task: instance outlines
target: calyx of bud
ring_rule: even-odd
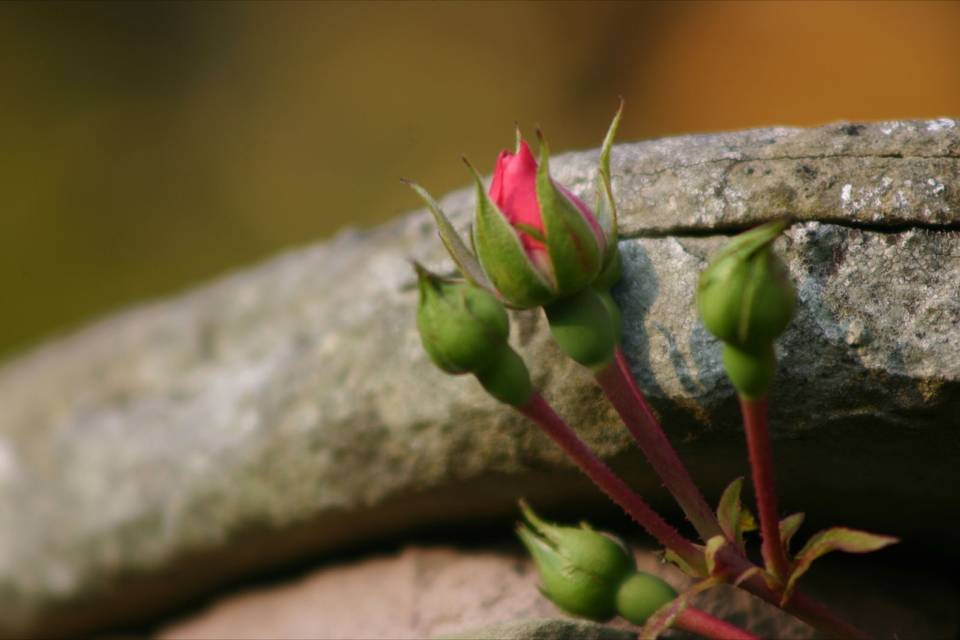
[[[624,544],[612,536],[597,532],[584,523],[579,527],[566,527],[550,524],[540,519],[525,503],[520,503],[527,523],[518,527],[518,534],[534,559],[542,582],[541,592],[559,607],[572,614],[599,621],[607,620],[617,614],[617,595],[622,584],[635,570],[635,560]]]

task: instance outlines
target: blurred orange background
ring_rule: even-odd
[[[120,305],[168,293],[291,246],[315,242],[346,226],[370,226],[419,205],[397,178],[414,177],[438,195],[467,183],[459,155],[463,153],[488,172],[497,151],[511,143],[514,120],[527,129],[542,123],[555,151],[597,146],[621,94],[628,100],[620,141],[771,125],[811,125],[833,121],[960,115],[960,2],[832,2],[546,3],[256,2],[252,3],[0,4],[0,285],[5,303],[0,323],[0,353],[9,353]]]

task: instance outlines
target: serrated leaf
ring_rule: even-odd
[[[547,242],[548,251],[553,265],[557,291],[561,296],[575,293],[590,285],[599,273],[604,259],[596,234],[584,215],[566,196],[553,181],[549,173],[549,146],[540,133],[540,147],[536,181],[536,192]]]
[[[779,524],[780,535],[784,551],[789,559],[790,556],[790,543],[793,537],[804,521],[805,513],[794,513],[782,519]]]
[[[441,240],[453,260],[466,279],[496,295],[498,295],[483,270],[480,264],[461,239],[452,224],[443,212],[439,205],[427,191],[417,183],[410,181],[403,181],[418,194],[428,207],[436,223]]]
[[[723,532],[731,540],[739,547],[742,551],[744,547],[743,532],[756,530],[757,524],[753,515],[742,505],[741,496],[743,477],[739,477],[730,483],[722,494],[717,510],[718,521]]]
[[[740,498],[744,477],[738,477],[729,484],[723,492],[717,508],[717,514],[718,522],[722,531],[729,539],[734,541],[738,546],[742,547],[742,537],[740,533],[741,515],[742,507]]]
[[[866,553],[875,551],[900,541],[894,537],[875,534],[843,527],[835,527],[814,534],[796,556],[793,567],[782,596],[781,603],[785,604],[792,596],[799,578],[807,572],[814,561],[820,557],[833,551],[843,551],[849,553]]]
[[[597,185],[597,199],[594,210],[599,224],[605,235],[607,245],[604,260],[604,266],[606,266],[617,247],[618,231],[618,224],[616,204],[613,195],[610,171],[610,154],[615,136],[620,122],[625,102],[621,98],[619,107],[609,127],[601,148]]]
[[[480,263],[495,288],[509,304],[521,308],[537,307],[554,298],[555,294],[541,275],[531,263],[516,231],[487,195],[481,177],[472,166],[467,163],[476,184],[477,210],[476,223],[474,229],[474,243]]]
[[[690,604],[693,597],[700,593],[721,583],[722,579],[711,577],[694,584],[676,597],[676,598],[659,609],[649,618],[640,631],[638,640],[656,640],[660,634],[669,629],[679,616]]]

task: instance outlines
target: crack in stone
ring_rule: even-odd
[[[617,240],[683,238],[700,238],[716,236],[734,236],[778,217],[771,216],[747,223],[735,223],[727,225],[718,225],[708,228],[681,226],[658,230],[648,230],[619,235]],[[851,220],[819,217],[815,218],[794,218],[793,225],[812,222],[884,234],[901,234],[916,230],[940,233],[960,233],[960,221],[941,224],[916,222],[912,223],[894,224],[873,223]]]
[[[727,168],[728,172],[737,166],[751,162],[766,162],[847,159],[857,160],[880,159],[915,160],[945,159],[950,160],[960,160],[960,155],[955,154],[905,155],[895,152],[889,153],[865,154],[841,154],[782,155],[767,157],[729,157],[713,158],[685,164],[669,165],[653,171],[635,171],[629,170],[622,172],[622,175],[655,178],[667,173],[706,166],[713,164],[730,163]]]

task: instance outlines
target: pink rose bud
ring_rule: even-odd
[[[565,187],[556,183],[549,174],[549,147],[539,132],[539,163],[526,143],[518,137],[516,150],[500,152],[488,193],[477,170],[468,163],[476,184],[477,210],[472,240],[476,257],[469,251],[437,204],[421,186],[410,183],[427,204],[437,223],[441,238],[463,275],[473,283],[496,292],[504,303],[515,308],[532,308],[570,297],[590,287],[606,291],[619,276],[619,254],[617,250],[616,210],[610,183],[609,155],[620,114],[619,110],[605,138],[601,153],[597,189],[596,209],[592,209]]]
[[[477,175],[478,212],[474,235],[474,243],[480,263],[493,285],[509,304],[519,307],[539,306],[576,293],[591,285],[605,265],[608,241],[593,211],[567,189],[553,181],[548,170],[549,150],[541,136],[540,160],[539,165],[525,141],[519,140],[516,152],[504,151],[499,155],[489,193],[485,193]]]

